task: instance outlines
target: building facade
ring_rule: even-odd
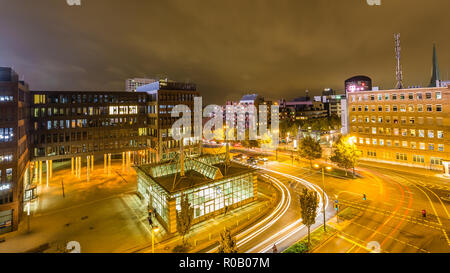
[[[328,116],[328,111],[325,107],[323,102],[319,101],[313,101],[308,98],[308,101],[301,98],[299,98],[292,101],[280,100],[279,104],[280,106],[280,120],[287,119],[292,120],[290,121],[307,120],[325,118]]]
[[[47,185],[52,177],[53,161],[71,161],[72,174],[89,179],[89,174],[94,168],[95,159],[102,159],[105,170],[109,172],[112,158],[122,159],[122,164],[133,165],[148,164],[167,160],[173,157],[179,149],[181,143],[172,139],[171,127],[177,118],[172,118],[170,114],[173,107],[179,104],[187,105],[193,110],[194,97],[199,95],[194,84],[161,81],[153,82],[142,90],[135,92],[97,91],[28,91],[28,86],[19,80],[17,74],[9,68],[0,68],[0,234],[17,229],[24,204],[37,198],[37,185]],[[190,153],[197,153],[200,141],[192,138],[185,140],[184,147]],[[80,174],[83,165],[86,173]]]
[[[225,168],[225,154],[217,154],[183,159],[185,175],[181,175],[181,165],[180,161],[144,165],[136,167],[138,178],[138,193],[142,198],[144,204],[149,204],[156,214],[157,219],[169,233],[177,232],[176,217],[177,213],[181,208],[180,204],[182,195],[186,196],[194,211],[193,224],[198,223],[212,216],[227,212],[257,199],[257,176],[255,170],[233,162]]]
[[[157,81],[153,79],[141,78],[134,78],[132,79],[127,79],[126,82],[125,87],[125,91],[130,92],[134,92],[140,87]]]
[[[29,133],[30,95],[27,84],[20,80],[17,74],[10,68],[4,68],[0,67],[0,235],[13,230],[17,229],[23,207],[24,190],[29,183],[29,173],[28,171],[30,158],[29,139]]]
[[[356,147],[362,151],[362,157],[367,160],[386,162],[432,169],[442,170],[444,161],[450,158],[450,104],[450,87],[436,87],[434,88],[421,88],[366,91],[355,91],[347,94],[349,125],[349,133],[356,138]]]

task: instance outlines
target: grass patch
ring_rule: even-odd
[[[349,207],[346,208],[338,213],[338,215],[341,219],[350,220],[357,216],[359,214],[359,210],[355,208]]]
[[[313,249],[329,238],[336,233],[336,230],[328,225],[327,224],[327,229],[326,233],[323,229],[323,226],[321,226],[312,232],[311,233],[311,249]],[[284,251],[282,252],[285,253],[306,253],[309,251],[308,246],[308,239],[306,235],[303,239],[294,244]]]

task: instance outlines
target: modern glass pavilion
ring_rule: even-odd
[[[207,155],[195,158],[186,158],[184,162],[185,176],[180,176],[181,166],[179,160],[164,163],[145,165],[136,167],[138,178],[138,192],[144,202],[155,209],[158,219],[170,234],[176,231],[176,213],[180,208],[181,194],[187,195],[189,201],[194,210],[194,224],[205,219],[224,212],[226,207],[230,210],[256,200],[257,196],[257,178],[254,169],[235,163],[225,166],[225,154],[218,155]]]

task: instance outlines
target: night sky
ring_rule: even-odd
[[[238,100],[244,93],[258,93],[269,99],[290,98],[303,95],[306,88],[314,95],[328,86],[342,92],[345,78],[362,74],[372,77],[375,86],[385,89],[395,86],[394,32],[401,32],[402,57],[405,85],[428,85],[431,75],[432,45],[436,42],[442,78],[446,79],[450,68],[450,0],[382,0],[382,6],[369,6],[365,0],[294,0],[290,1],[204,0],[81,0],[82,6],[68,6],[65,0],[0,0],[0,66],[10,66],[23,76],[33,90],[124,90],[125,79],[133,77],[168,78],[179,81],[191,81],[196,83],[206,103],[224,104],[225,100]]]

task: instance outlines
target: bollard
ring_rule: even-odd
[[[211,233],[209,233],[209,242],[211,239]]]

